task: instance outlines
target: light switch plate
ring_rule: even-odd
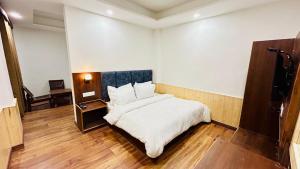
[[[90,91],[92,92],[88,92],[82,93],[83,97],[87,97],[94,96],[95,95],[95,91]]]

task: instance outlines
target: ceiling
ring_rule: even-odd
[[[100,15],[109,17],[146,27],[155,29],[173,26],[184,23],[207,18],[232,12],[276,1],[284,1],[282,0],[0,0],[1,6],[8,12],[15,11],[19,13],[23,16],[23,19],[17,19],[10,17],[15,26],[30,27],[58,31],[64,31],[64,5],[74,7]],[[114,15],[108,15],[106,10],[112,10]],[[194,18],[196,13],[198,17]]]
[[[46,29],[62,31],[64,26],[63,21],[63,5],[61,0],[25,0],[27,1],[21,0],[0,0],[2,6],[8,14],[11,12],[16,12],[20,13],[23,17],[22,19],[16,19],[12,17],[10,17],[14,25],[25,27],[33,27]]]
[[[192,0],[127,0],[138,4],[145,8],[156,12],[160,12],[182,4],[186,2],[190,1]]]

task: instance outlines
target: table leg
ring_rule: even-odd
[[[51,96],[50,103],[51,108],[52,108],[56,107],[55,98],[56,97],[52,97]]]
[[[69,96],[69,104],[71,105],[73,101],[72,98],[72,92]]]

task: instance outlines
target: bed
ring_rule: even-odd
[[[209,122],[211,121],[209,109],[203,103],[177,98],[168,94],[155,94],[155,96],[139,100],[123,105],[109,106],[109,113],[104,118],[109,123],[123,130],[141,142],[145,145],[146,154],[151,158],[156,158],[162,154],[165,146],[175,138],[193,126],[198,124],[201,122]],[[102,73],[102,98],[107,101],[109,101],[107,90],[108,85],[118,87],[130,83],[152,81],[152,70],[142,70],[140,71],[105,72]]]

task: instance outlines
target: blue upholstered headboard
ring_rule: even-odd
[[[133,86],[135,82],[141,83],[143,82],[152,81],[152,70],[135,70],[133,71],[122,71],[106,72],[102,72],[101,75],[101,98],[106,101],[109,101],[109,98],[107,90],[107,86],[110,86],[119,87],[126,84],[131,83]]]

